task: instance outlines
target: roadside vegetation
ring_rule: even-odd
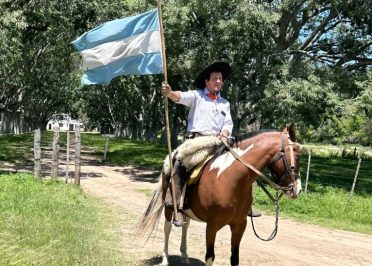
[[[118,210],[88,195],[75,186],[56,181],[45,180],[37,183],[31,175],[21,174],[0,175],[0,265],[125,265],[124,259],[119,251]]]

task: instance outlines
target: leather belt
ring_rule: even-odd
[[[186,132],[185,137],[185,139],[191,139],[202,136],[204,135],[198,132]]]
[[[185,137],[185,139],[191,139],[202,136],[217,136],[220,134],[202,134],[198,132],[186,132]]]

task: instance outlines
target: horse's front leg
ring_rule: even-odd
[[[231,238],[231,254],[230,261],[232,266],[238,266],[239,264],[239,253],[240,243],[246,227],[247,221],[245,218],[242,222],[230,225],[232,235]]]
[[[206,266],[211,266],[213,263],[215,258],[214,247],[217,230],[209,224],[207,224],[206,233],[206,248],[207,250],[205,259],[206,263]]]
[[[164,245],[162,257],[162,261],[161,265],[169,265],[169,261],[168,260],[169,256],[168,251],[169,242],[169,238],[172,226],[171,220],[172,218],[172,212],[170,209],[166,208],[165,207],[165,212],[164,231]]]
[[[183,223],[182,230],[182,236],[180,249],[181,253],[181,259],[182,263],[189,263],[189,260],[187,252],[187,232],[190,222],[190,218],[188,217],[187,216],[184,225]]]

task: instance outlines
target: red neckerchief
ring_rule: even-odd
[[[207,96],[212,100],[216,100],[217,99],[217,95],[213,93],[208,93]]]

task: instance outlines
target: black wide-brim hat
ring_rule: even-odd
[[[210,65],[201,72],[199,74],[196,78],[193,84],[196,88],[203,89],[206,85],[204,80],[209,79],[211,73],[214,72],[219,72],[222,74],[223,80],[227,79],[231,71],[231,68],[229,64],[225,62],[216,62]]]

